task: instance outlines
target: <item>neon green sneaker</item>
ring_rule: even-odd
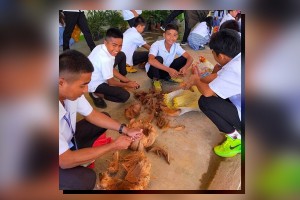
[[[241,153],[241,139],[233,139],[229,136],[226,135],[227,138],[225,142],[222,144],[214,147],[214,152],[218,155],[222,157],[232,157],[238,154],[239,153]]]
[[[162,90],[162,86],[160,81],[158,80],[153,80],[153,84],[154,88],[156,91],[161,92]]]

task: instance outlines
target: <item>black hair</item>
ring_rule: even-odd
[[[86,73],[90,73],[94,71],[94,68],[92,64],[88,58],[82,53],[78,51],[74,50],[68,50],[59,55],[59,75],[60,75],[65,72],[75,74]]]
[[[210,39],[209,46],[217,55],[221,53],[231,58],[233,58],[241,52],[241,38],[237,31],[236,31],[229,29],[223,29],[213,34]]]
[[[179,29],[178,26],[174,24],[169,23],[171,24],[167,24],[165,28],[165,32],[168,30],[176,30],[178,33]]]
[[[241,17],[241,12],[240,12],[236,15],[235,20],[238,21],[239,21]]]
[[[146,23],[143,17],[139,16],[136,18],[135,17],[134,26],[135,27],[139,26],[137,25],[142,25],[142,26],[146,24]]]
[[[229,21],[225,21],[224,24],[223,22],[219,29],[220,30],[226,29],[225,28],[234,30],[238,32],[240,32],[240,30],[238,22],[235,20],[227,20]]]
[[[208,26],[209,30],[210,33],[212,28],[213,22],[213,17],[211,16],[209,16],[205,18],[204,21],[205,21],[207,26]]]
[[[123,33],[117,28],[109,28],[106,33],[106,35],[105,39],[110,38],[119,38],[123,39]]]

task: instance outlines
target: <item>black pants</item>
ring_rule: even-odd
[[[148,57],[149,53],[148,51],[135,51],[133,54],[133,65],[135,65],[146,62],[148,61]]]
[[[220,131],[226,133],[231,133],[235,131],[233,130],[241,130],[241,123],[239,118],[237,109],[234,104],[232,104],[229,100],[218,97],[213,96],[211,97],[205,97],[203,94],[198,101],[199,106],[202,111],[217,127]]]
[[[95,93],[99,93],[103,94],[105,99],[113,102],[122,103],[126,102],[129,98],[130,97],[130,93],[126,90],[121,87],[114,86],[110,86],[106,83],[101,83],[96,89]]]
[[[163,27],[165,28],[167,24],[171,23],[176,17],[184,12],[184,10],[173,10],[170,14],[169,16],[168,14],[168,16],[164,22],[162,26]]]
[[[91,32],[90,32],[86,18],[84,12],[64,12],[65,18],[65,25],[66,23],[65,29],[63,35],[63,50],[65,50],[69,49],[69,41],[70,39],[75,26],[77,24],[82,32],[89,47],[91,51],[95,48],[95,44],[92,38]]]
[[[81,166],[78,166],[73,168],[67,169],[63,169],[59,168],[59,190],[91,190],[94,188],[96,181],[96,174],[92,169]],[[89,147],[91,147],[96,139],[102,134],[106,131],[106,129],[96,126],[90,123],[84,119],[76,123],[76,133],[75,131],[76,142],[78,146],[78,149]],[[75,147],[72,147],[71,150],[75,150]],[[109,116],[106,112],[105,114]],[[72,140],[72,141],[74,145],[74,141]]]
[[[126,56],[124,52],[120,51],[115,57],[115,60],[114,67],[118,66],[119,73],[124,76],[126,76],[127,73],[126,68]]]
[[[160,69],[157,68],[151,65],[150,64],[149,72],[148,70],[147,74],[150,79],[166,79],[170,78],[169,73]],[[171,63],[170,68],[172,68],[178,71],[186,64],[187,60],[187,59],[182,56],[177,58]],[[158,56],[154,59],[156,59],[161,63],[163,63],[163,58],[160,56]]]

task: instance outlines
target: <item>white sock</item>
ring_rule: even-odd
[[[93,93],[92,92],[93,97],[98,98],[100,98],[98,96]]]
[[[241,136],[237,130],[236,129],[233,133],[227,134],[227,135],[233,139],[241,139]]]

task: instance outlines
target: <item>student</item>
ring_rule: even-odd
[[[228,28],[226,29],[231,29],[236,31],[239,32],[240,35],[240,30],[238,22],[235,20],[229,20],[225,22],[221,25],[219,30],[225,29]]]
[[[140,84],[125,77],[126,73],[126,57],[124,53],[120,51],[122,46],[123,38],[122,32],[118,29],[114,28],[111,28],[107,30],[105,39],[103,44],[97,46],[91,53],[88,57],[92,63],[95,69],[92,74],[92,78],[89,84],[89,89],[90,95],[94,102],[95,106],[100,108],[104,108],[107,106],[103,98],[103,97],[107,100],[115,102],[122,103],[126,102],[130,98],[130,93],[123,88],[131,88],[138,89]],[[122,62],[123,64],[119,65],[119,73],[115,68],[114,70],[114,65],[119,64],[116,62]],[[115,80],[116,77],[119,81]]]
[[[221,25],[220,24],[220,22],[225,14],[225,10],[215,10],[213,14],[214,14],[213,25],[213,27]]]
[[[69,49],[69,42],[73,31],[76,24],[77,24],[82,32],[89,47],[91,52],[95,48],[95,44],[92,38],[92,36],[90,30],[88,26],[87,20],[83,11],[79,10],[64,10],[65,22],[66,25],[65,28],[63,35],[63,49],[64,51]]]
[[[142,129],[130,129],[116,121],[92,108],[83,94],[88,91],[88,84],[91,79],[91,75],[94,69],[92,64],[84,54],[74,50],[70,50],[63,53],[59,56],[59,188],[63,190],[70,190],[93,189],[96,181],[96,174],[92,169],[80,166],[92,162],[99,157],[109,152],[118,150],[127,149],[131,142],[141,136]],[[102,146],[92,147],[95,140],[106,131],[106,129],[116,130],[123,134],[112,142]],[[76,123],[77,112],[84,116],[84,119]]]
[[[199,23],[191,32],[188,38],[188,42],[190,47],[194,50],[201,50],[205,49],[204,45],[208,43],[210,38],[212,27],[213,18],[210,16],[208,17],[206,17],[204,21]]]
[[[65,29],[65,25],[64,16],[62,11],[59,11],[59,46],[62,46],[63,44],[63,34]],[[69,45],[70,46],[72,46],[75,42],[73,38],[70,38]]]
[[[227,16],[226,14],[222,19],[220,23],[220,27],[225,21],[231,20],[235,20],[236,15],[238,14],[238,10],[228,10]]]
[[[134,22],[136,18],[142,14],[142,10],[122,10],[122,14],[124,19],[125,20],[127,21],[130,27],[133,27],[134,26]]]
[[[231,157],[241,152],[241,136],[239,132],[241,131],[241,52],[241,39],[236,31],[228,29],[224,29],[212,35],[209,44],[215,60],[219,63],[220,67],[211,74],[203,78],[200,78],[198,68],[194,67],[193,69],[195,74],[191,78],[188,87],[192,85],[196,85],[202,95],[199,100],[199,107],[203,112],[218,128],[222,132],[226,134],[226,141],[221,145],[214,147],[214,152],[218,155],[224,157]]]
[[[176,42],[178,38],[178,26],[173,24],[168,24],[165,29],[165,33],[163,34],[164,40],[157,41],[151,45],[148,62],[145,67],[146,67],[147,74],[150,79],[153,79],[153,83],[154,87],[157,91],[162,91],[160,79],[164,79],[171,82],[171,78],[175,78],[179,75],[185,75],[188,68],[189,68],[193,61],[192,57],[184,50],[182,49],[180,45]],[[174,59],[177,54],[178,58]]]
[[[137,70],[133,68],[134,65],[141,64],[147,62],[148,58],[148,51],[136,51],[137,48],[142,46],[146,49],[148,50],[150,49],[150,45],[145,42],[141,34],[144,31],[146,22],[143,18],[139,16],[135,20],[134,25],[133,27],[126,30],[123,35],[124,36],[123,41],[122,52],[124,52],[126,56],[126,64],[127,64],[126,68],[127,72],[132,73],[136,72]]]

